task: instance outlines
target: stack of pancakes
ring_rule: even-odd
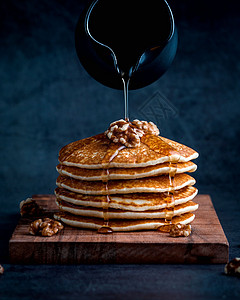
[[[114,143],[104,133],[95,136],[74,142],[61,149],[59,155],[59,164],[56,169],[60,174],[57,180],[56,201],[60,211],[55,214],[55,218],[69,225],[82,228],[96,229],[100,232],[145,230],[159,229],[163,226],[176,223],[187,224],[194,220],[195,215],[193,213],[199,205],[192,201],[198,190],[193,186],[196,180],[185,172],[195,172],[197,167],[191,160],[198,157],[198,153],[186,146],[162,137],[146,134],[141,140],[140,147],[128,148],[119,143]]]

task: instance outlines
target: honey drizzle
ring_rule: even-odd
[[[166,203],[167,205],[165,209],[165,221],[166,225],[159,226],[156,230],[163,232],[169,232],[170,228],[170,226],[172,223],[172,219],[174,215],[175,201],[175,189],[174,180],[177,170],[178,163],[180,158],[180,155],[178,151],[173,147],[167,143],[160,137],[158,135],[158,139],[157,141],[156,136],[152,136],[148,134],[144,136],[143,136],[141,140],[141,142],[157,153],[168,156],[169,162],[169,166],[170,170],[168,175],[169,179],[169,185],[168,190],[166,194]]]
[[[98,233],[104,234],[108,234],[113,232],[113,231],[109,223],[109,214],[108,212],[109,206],[111,202],[111,197],[109,193],[108,185],[109,179],[109,166],[112,161],[118,154],[118,153],[126,147],[120,144],[111,143],[109,148],[106,153],[102,161],[102,165],[103,169],[101,176],[101,179],[104,185],[105,189],[106,197],[103,197],[102,205],[103,213],[103,220],[104,222],[102,227],[98,229]]]

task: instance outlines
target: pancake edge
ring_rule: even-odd
[[[125,189],[127,188],[113,190],[109,189],[108,192],[110,194],[119,194],[138,193],[149,193],[166,192],[168,191],[168,187],[164,189],[156,188],[143,188],[139,187],[141,188],[131,188]],[[106,195],[106,193],[104,193],[101,191],[96,190],[92,191],[88,191],[70,187],[64,184],[65,183],[60,183],[56,182],[56,185],[61,188],[64,188],[70,191],[82,194],[89,195]],[[194,185],[196,182],[196,180],[195,179],[191,177],[192,178],[182,184],[173,190],[178,190],[186,186],[190,185]]]
[[[100,169],[104,167],[105,168],[127,168],[144,167],[151,166],[162,163],[167,162],[169,162],[169,156],[165,156],[156,160],[150,161],[143,163],[135,164],[137,163],[127,163],[129,164],[110,162],[112,163],[106,164],[83,164],[65,161],[61,161],[59,160],[60,163],[67,166],[72,166],[89,169]],[[187,157],[181,156],[180,157],[179,162],[187,162],[191,160],[195,159],[200,155],[196,152],[191,155]]]
[[[166,225],[164,224],[166,223],[157,221],[149,220],[149,222],[148,223],[144,222],[144,224],[142,224],[132,225],[119,227],[111,225],[111,229],[115,232],[125,232],[147,230],[156,230],[159,226]],[[81,228],[90,229],[96,230],[102,227],[102,225],[94,223],[94,222],[91,223],[82,221],[70,220],[65,217],[54,214],[54,218],[57,220],[61,221],[69,226]],[[190,213],[191,215],[188,219],[178,222],[181,224],[187,224],[191,223],[194,219],[195,215]]]
[[[55,189],[55,194],[58,199],[65,201],[74,204],[74,205],[87,206],[98,208],[102,208],[102,203],[101,201],[97,202],[81,200],[78,200],[67,197],[57,194]],[[196,191],[191,195],[185,198],[179,200],[175,200],[175,204],[177,205],[185,203],[195,198],[198,193],[198,189],[194,187],[193,187]],[[144,209],[144,207],[136,207],[128,204],[127,209],[133,211],[142,211],[153,210],[153,208],[149,209]],[[127,208],[120,204],[120,205],[110,201],[109,208],[118,209],[123,209],[127,210],[125,209]],[[153,206],[157,209],[162,209],[166,207],[166,203],[158,206]],[[111,196],[111,200],[113,201],[117,199],[121,199],[120,201],[124,201],[119,197],[115,196]],[[136,200],[130,199],[124,199],[125,201],[129,201],[133,202]],[[146,205],[147,207],[147,202]]]
[[[108,215],[109,219],[130,219],[134,220],[145,219],[158,219],[165,218],[165,212],[163,211],[159,212],[155,211],[157,210],[149,212],[145,211],[142,212],[130,211],[125,210],[123,211],[116,212],[108,211]],[[60,204],[58,200],[56,198],[56,204],[58,207],[60,211],[67,212],[74,215],[77,215],[85,217],[90,217],[103,219],[104,218],[103,211],[94,210],[92,207],[90,211],[85,209],[68,207]],[[174,207],[174,215],[172,216],[178,216],[183,214],[192,212],[197,210],[199,206],[197,203],[193,202],[194,204],[181,209],[182,208],[177,208],[177,206]]]
[[[169,174],[169,167],[163,167],[165,168],[160,168],[158,172],[158,170],[153,170],[149,172],[142,173],[134,175],[122,174],[109,174],[108,179],[109,180],[137,179],[142,178],[148,177],[157,176],[165,174]],[[64,170],[61,170],[56,167],[57,172],[61,175],[70,177],[75,179],[89,181],[101,181],[102,177],[101,176],[97,176],[87,177],[75,175]],[[176,174],[180,174],[188,172],[194,173],[197,169],[197,165],[195,163],[194,165],[180,169],[177,169],[177,170]]]

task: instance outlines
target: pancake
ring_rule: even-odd
[[[111,195],[110,199],[109,208],[126,210],[137,211],[156,210],[165,208],[167,206],[166,201],[166,193],[133,193],[129,194]],[[61,188],[56,188],[55,193],[57,199],[62,200],[68,203],[82,206],[86,206],[98,208],[102,208],[102,204],[105,200],[107,196],[99,195],[87,195],[75,193]],[[175,205],[183,204],[191,200],[196,196],[198,191],[194,186],[188,186],[176,191],[174,194]]]
[[[59,176],[56,183],[58,187],[64,188],[77,193],[93,195],[121,194],[132,193],[147,193],[160,192],[160,193],[169,191],[169,176],[162,175],[162,176],[151,177],[147,178],[140,179],[124,180],[116,180],[108,181],[107,188],[105,183],[98,181],[84,181],[75,179],[68,177],[63,176]],[[184,173],[182,174],[177,174],[174,179],[174,190],[178,190],[186,186],[195,184],[195,179],[189,175]]]
[[[167,225],[164,219],[150,219],[146,220],[112,220],[108,223],[113,231],[129,231],[150,230],[156,230],[160,226]],[[97,230],[104,226],[104,220],[102,219],[77,216],[64,212],[59,212],[54,215],[54,218],[68,225],[75,227]],[[179,223],[182,224],[187,224],[193,221],[195,216],[193,213],[186,213],[180,216],[176,216],[172,218],[172,223],[175,224]]]
[[[164,163],[156,165],[146,167],[130,168],[111,168],[107,170],[105,169],[90,169],[68,166],[60,164],[56,167],[57,171],[62,175],[68,176],[77,179],[81,180],[94,181],[105,180],[128,179],[134,179],[155,176],[164,174],[168,174],[170,172],[171,168],[168,163]],[[193,172],[197,170],[197,165],[192,162],[188,162],[184,163],[177,163],[177,169],[176,173],[178,174],[186,172]]]
[[[59,162],[64,165],[90,169],[113,168],[130,168],[151,166],[170,161],[177,158],[178,162],[187,162],[198,157],[198,153],[192,149],[186,146],[170,140],[163,137],[147,134],[143,136],[139,147],[131,148],[127,148],[121,144],[112,142],[104,133],[74,142],[67,145],[60,150],[59,157]]]
[[[165,209],[144,211],[139,212],[126,210],[115,209],[109,208],[108,211],[108,219],[153,219],[164,218],[166,217],[166,213]],[[104,218],[104,214],[103,209],[99,208],[95,208],[80,206],[78,206],[56,199],[56,203],[60,210],[66,212],[76,215],[84,216],[85,217]],[[187,213],[192,212],[198,209],[198,204],[192,201],[188,201],[187,203],[181,204],[174,207],[173,216],[178,216]]]

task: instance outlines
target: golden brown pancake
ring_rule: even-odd
[[[105,183],[98,181],[84,181],[75,179],[68,177],[63,176],[59,176],[56,183],[58,187],[64,188],[77,193],[93,195],[121,194],[132,193],[144,193],[163,192],[167,192],[169,189],[169,176],[161,175],[163,176],[159,176],[139,179],[127,180],[116,180],[108,181],[107,186]],[[195,184],[195,179],[189,175],[184,173],[182,174],[177,174],[174,179],[174,190],[178,190],[186,186]]]
[[[133,193],[131,194],[127,194],[111,195],[110,198],[109,208],[136,211],[156,210],[165,208],[167,206],[166,201],[166,193]],[[83,206],[87,206],[91,207],[102,208],[102,203],[106,200],[106,196],[102,195],[88,195],[76,193],[58,187],[55,191],[56,196],[59,200],[63,200],[72,204]],[[174,196],[175,204],[177,205],[185,203],[191,200],[196,196],[198,191],[194,186],[188,186],[174,192]]]
[[[139,212],[126,210],[115,209],[109,208],[108,211],[108,219],[153,219],[164,218],[166,217],[166,213],[165,209],[143,211]],[[99,208],[95,208],[89,207],[79,206],[63,201],[56,199],[56,203],[61,211],[70,213],[76,215],[84,216],[85,217],[104,218],[103,209]],[[174,208],[173,216],[178,216],[187,213],[192,212],[198,209],[198,204],[192,201],[188,201],[188,202],[183,204],[177,205]]]
[[[173,223],[189,224],[195,217],[193,213],[199,206],[191,200],[197,195],[197,190],[194,186],[196,180],[184,172],[195,172],[197,166],[190,161],[198,157],[198,153],[191,148],[165,138],[147,133],[140,138],[140,147],[126,147],[119,143],[114,143],[105,134],[101,134],[71,143],[60,150],[57,170],[61,175],[57,178],[56,201],[60,211],[54,217],[69,225],[81,228],[98,229],[104,226],[108,226],[114,231],[125,231],[148,230],[156,229],[160,226],[170,224],[164,219],[167,218]],[[115,141],[121,141],[115,137]],[[168,217],[173,214],[173,218]]]
[[[149,219],[145,220],[110,220],[109,225],[113,231],[129,231],[148,230],[152,230],[156,229],[160,226],[167,225],[164,219]],[[104,224],[104,219],[85,217],[73,215],[65,212],[59,212],[54,215],[55,219],[59,220],[70,226],[82,228],[86,228],[95,230],[100,229]],[[193,221],[195,216],[193,213],[185,213],[184,215],[178,216],[173,217],[172,222],[174,224],[180,223],[183,224],[187,224]]]
[[[145,167],[131,168],[121,168],[99,169],[90,169],[68,166],[60,164],[56,168],[58,172],[62,175],[68,176],[76,179],[92,181],[96,181],[100,180],[104,181],[108,180],[125,179],[134,179],[155,176],[165,174],[169,174],[171,168],[168,162],[152,166]],[[176,173],[178,174],[186,172],[193,172],[197,170],[197,165],[192,162],[187,162],[183,163],[177,163],[177,169]]]
[[[170,161],[174,158],[178,157],[180,162],[187,162],[198,157],[198,153],[192,149],[186,146],[170,140],[163,137],[145,134],[141,139],[141,143],[139,147],[131,148],[125,148],[120,144],[114,143],[106,137],[104,133],[74,142],[60,149],[59,158],[60,163],[64,165],[90,169],[113,168],[130,168],[150,166]]]

